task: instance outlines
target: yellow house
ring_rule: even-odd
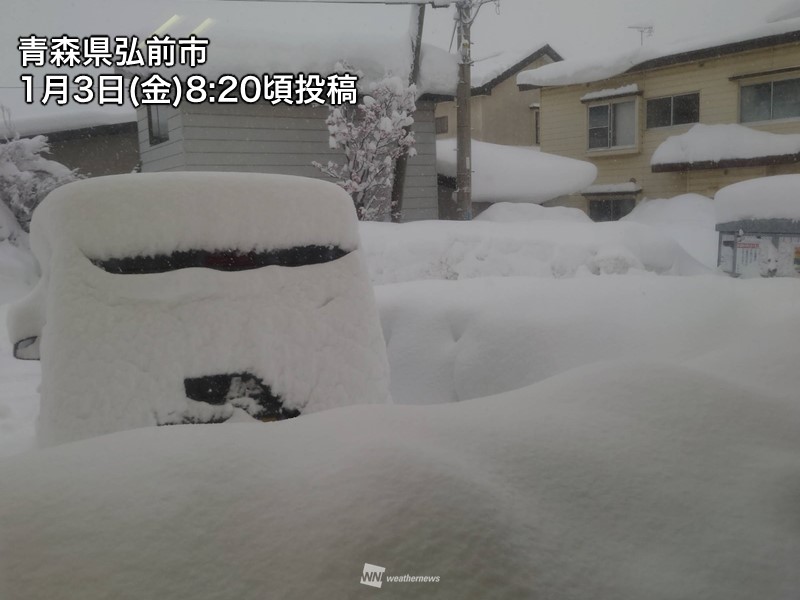
[[[590,161],[599,168],[596,183],[581,194],[559,199],[550,204],[578,206],[597,220],[615,220],[630,211],[639,199],[668,197],[691,192],[712,196],[719,188],[742,180],[777,174],[800,172],[800,18],[758,26],[750,31],[709,42],[677,45],[659,50],[645,46],[627,55],[571,59],[520,73],[516,79],[521,91],[540,90],[542,151]]]
[[[561,56],[547,44],[522,57],[506,54],[476,63],[473,67],[471,105],[472,137],[477,140],[492,143],[517,146],[539,145],[540,120],[539,115],[539,90],[520,91],[516,84],[516,75],[525,70],[532,69],[563,60]],[[436,109],[436,131],[439,138],[456,137],[456,106],[454,101],[438,102]]]

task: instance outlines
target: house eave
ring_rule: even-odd
[[[748,158],[740,158],[724,159],[717,161],[710,160],[706,161],[685,162],[679,163],[664,163],[651,165],[651,171],[654,173],[659,173],[689,171],[749,167],[768,166],[790,164],[800,162],[800,153],[787,154]]]

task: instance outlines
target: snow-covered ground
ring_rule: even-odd
[[[13,361],[7,341],[0,342],[0,494],[0,596],[5,600],[109,597],[357,598],[368,594],[391,598],[725,599],[793,598],[800,589],[797,483],[800,460],[800,349],[795,336],[800,320],[800,279],[734,280],[705,267],[708,198],[685,197],[642,203],[625,223],[593,224],[567,210],[498,205],[475,223],[367,224],[360,227],[364,253],[373,281],[389,357],[395,406],[350,406],[278,423],[142,428],[19,455],[32,445],[39,363]],[[380,591],[359,584],[364,562],[385,567],[387,575],[439,576],[439,583],[384,583]]]

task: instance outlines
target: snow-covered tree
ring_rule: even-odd
[[[340,186],[352,196],[360,220],[381,220],[391,212],[391,190],[394,179],[394,162],[405,153],[412,157],[415,153],[413,132],[408,129],[413,123],[413,114],[416,108],[416,88],[399,77],[387,76],[363,89],[358,105],[331,106],[326,122],[329,130],[331,148],[344,150],[344,162],[329,161],[326,165],[316,162],[312,163],[323,172],[335,179]],[[339,65],[341,70],[353,72],[344,65]]]
[[[58,162],[44,158],[41,154],[49,152],[47,137],[41,135],[30,138],[21,138],[16,135],[10,139],[0,140],[0,200],[10,209],[22,228],[27,232],[33,210],[51,190],[82,177],[76,172]],[[9,123],[7,111],[3,111],[7,127]]]

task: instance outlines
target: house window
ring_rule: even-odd
[[[692,93],[648,100],[646,110],[647,114],[646,121],[647,128],[665,127],[699,122],[699,93]]]
[[[740,86],[740,122],[749,122],[800,117],[800,78]]]
[[[152,104],[147,106],[147,113],[149,136],[149,142],[151,146],[165,142],[169,140],[168,117],[168,106]]]
[[[540,110],[535,108],[533,118],[534,116],[534,145],[540,145]]]
[[[448,133],[449,127],[449,121],[448,116],[442,116],[440,117],[436,117],[435,122],[435,134],[444,134]]]
[[[617,198],[597,200],[589,200],[589,215],[592,220],[596,222],[615,221],[620,219],[632,211],[635,206],[635,199],[631,197],[627,198]]]
[[[590,106],[588,110],[588,149],[599,149],[636,146],[636,100],[625,100],[617,102]]]

